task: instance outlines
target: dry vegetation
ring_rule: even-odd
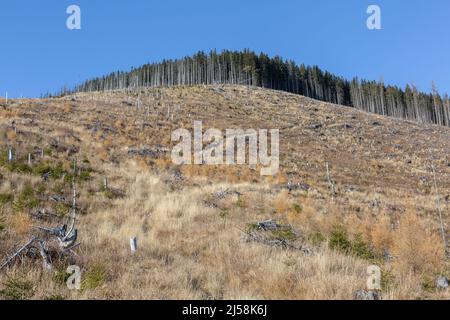
[[[39,260],[27,257],[0,274],[0,299],[353,299],[356,290],[365,288],[367,265],[376,264],[382,268],[383,299],[450,299],[450,291],[436,289],[435,280],[438,275],[450,276],[449,264],[440,234],[436,195],[446,229],[450,218],[450,129],[386,118],[281,92],[236,86],[167,88],[128,93],[124,92],[81,94],[60,99],[16,100],[0,109],[0,260],[15,247],[27,241],[37,225],[58,223],[68,212],[69,204],[48,199],[55,194],[71,198],[71,161],[76,156],[80,169],[78,180],[80,246],[74,259],[55,259],[53,272],[44,271]],[[173,166],[166,151],[171,149],[170,133],[179,127],[192,128],[194,120],[203,120],[203,128],[280,128],[281,170],[277,176],[264,178],[246,166]],[[246,233],[258,222],[269,219],[292,226],[295,233],[285,231],[272,234],[273,238],[300,243],[309,252],[250,241]],[[64,284],[66,267],[74,262],[83,269],[82,291],[69,291]],[[133,235],[138,238],[138,253],[130,255],[129,240]],[[53,215],[45,221],[37,220],[33,213],[43,209]],[[326,174],[326,163],[330,164],[330,176],[337,190],[333,196]],[[15,150],[15,161],[7,162],[7,151],[10,146]],[[435,166],[437,191],[434,187],[432,166]],[[106,176],[109,187],[105,189],[101,184]],[[32,153],[32,165],[27,165],[27,156]],[[135,108],[138,94],[141,109]]]

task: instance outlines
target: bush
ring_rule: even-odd
[[[343,226],[339,225],[334,227],[330,235],[329,241],[329,245],[331,249],[336,250],[342,252],[346,254],[350,254],[363,259],[368,260],[372,260],[377,259],[377,256],[367,243],[363,240],[362,235],[359,234],[354,237],[353,241],[349,239],[347,231]]]
[[[79,171],[78,179],[81,181],[85,182],[91,180],[92,177],[91,174],[94,173],[94,169],[91,168],[91,167],[87,167],[85,168],[81,168],[80,173]]]
[[[84,290],[92,290],[97,288],[101,286],[105,283],[106,283],[107,277],[108,275],[106,269],[103,265],[99,264],[94,264],[84,275],[84,277],[81,284],[81,289]]]
[[[53,183],[51,190],[53,193],[61,195],[65,193],[66,189],[66,184],[63,182],[58,181],[58,182]]]
[[[70,276],[70,274],[66,272],[66,268],[62,265],[55,269],[52,279],[55,283],[61,286],[66,285],[67,282]]]
[[[352,253],[356,256],[363,259],[368,260],[373,260],[377,259],[377,255],[374,252],[363,239],[362,235],[358,234],[355,238],[352,243]]]
[[[33,167],[33,172],[35,175],[39,175],[41,176],[45,174],[50,172],[51,171],[51,167],[50,166],[47,162],[40,162]]]
[[[91,180],[92,178],[91,174],[95,171],[92,168],[88,167],[84,168],[80,167],[76,176],[74,177],[73,173],[66,173],[64,181],[67,183],[72,183],[73,181],[80,182],[86,182]]]
[[[0,194],[0,206],[3,206],[9,203],[13,202],[14,198],[13,194],[9,194],[9,193],[7,194]]]
[[[28,166],[28,164],[22,162],[14,161],[12,162],[11,162],[6,165],[6,169],[11,172],[19,173],[24,174],[28,173],[32,173],[32,170],[30,166]]]
[[[65,203],[59,202],[54,206],[55,214],[58,215],[59,217],[63,217],[65,216],[69,213],[71,206],[72,205]]]
[[[5,223],[5,219],[2,217],[0,217],[0,232],[2,232],[6,227]]]
[[[381,287],[383,291],[388,291],[393,289],[395,285],[395,277],[392,273],[392,272],[383,268],[381,270]]]
[[[293,204],[293,209],[296,214],[300,214],[301,213],[303,209],[302,206],[296,203]]]
[[[27,184],[24,188],[19,195],[17,200],[13,203],[13,208],[18,211],[22,211],[25,209],[30,209],[34,208],[38,206],[40,202],[39,199],[36,198],[34,189],[33,188],[30,184]]]
[[[64,168],[62,163],[60,162],[55,165],[57,166],[52,166],[50,163],[46,162],[41,162],[34,166],[32,170],[32,171],[35,175],[39,175],[41,176],[45,174],[49,174],[49,177],[55,180],[57,180],[68,174],[66,170]]]
[[[293,229],[289,227],[280,227],[279,229],[272,231],[272,238],[277,239],[289,241],[295,241],[298,237],[295,233]]]
[[[331,233],[329,237],[329,246],[331,249],[346,253],[348,254],[351,253],[352,244],[348,237],[347,231],[344,227],[340,225],[336,225],[331,232]]]
[[[37,194],[43,195],[46,191],[46,185],[44,183],[40,183],[40,185],[39,183],[36,189]]]
[[[61,295],[57,294],[56,295],[52,295],[44,297],[43,301],[44,300],[49,301],[60,301],[65,300],[65,297]]]
[[[110,200],[114,200],[119,198],[123,198],[124,197],[124,193],[121,190],[109,188],[105,188],[104,185],[102,185],[99,191],[104,194],[104,196]]]
[[[326,237],[321,233],[320,232],[316,232],[309,236],[308,239],[312,244],[312,245],[317,247],[321,245],[322,243],[326,241]]]
[[[245,207],[245,203],[243,198],[240,196],[238,196],[238,198],[236,202],[236,206],[240,208],[244,208]]]
[[[8,162],[8,151],[1,149],[0,150],[0,164],[1,166],[5,166]]]
[[[225,208],[223,209],[222,209],[219,215],[221,219],[226,220],[229,215],[229,209]]]
[[[250,223],[248,224],[247,225],[246,230],[249,234],[250,233],[259,229],[259,227],[257,223]]]
[[[34,292],[33,284],[29,281],[17,278],[10,278],[4,283],[5,289],[0,290],[0,296],[7,300],[25,300],[30,298],[33,296]]]

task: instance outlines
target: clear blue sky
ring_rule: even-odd
[[[225,1],[201,0],[127,0],[38,0],[2,1],[0,13],[0,97],[8,91],[10,96],[38,96],[48,90],[53,92],[66,84],[70,86],[88,78],[117,70],[127,70],[134,66],[167,58],[183,57],[199,50],[248,48],[294,60],[299,63],[315,65],[338,75],[378,80],[383,77],[386,83],[403,86],[411,82],[422,90],[429,91],[433,79],[441,92],[450,92],[450,0],[444,0],[313,0],[229,0]],[[82,31],[69,31],[66,27],[66,7],[71,4],[80,5],[82,12]],[[369,31],[366,27],[366,10],[369,4],[378,4],[382,10],[382,31]]]

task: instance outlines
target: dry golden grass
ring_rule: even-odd
[[[422,221],[415,214],[409,213],[400,218],[400,223],[399,230],[394,233],[393,246],[392,254],[397,258],[394,261],[394,268],[398,273],[405,274],[409,273],[422,275],[425,274],[438,274],[443,271],[445,259],[445,249],[442,241],[437,234],[433,233],[426,229]]]
[[[23,212],[19,212],[14,214],[9,218],[7,222],[11,229],[15,231],[16,234],[20,237],[26,236],[30,232],[31,228],[31,220],[28,214],[27,214]]]
[[[354,291],[364,283],[366,262],[322,248],[314,256],[305,256],[298,252],[292,252],[244,242],[240,239],[243,234],[231,225],[243,226],[250,217],[234,215],[230,218],[230,226],[224,229],[217,213],[202,205],[202,196],[232,185],[208,186],[173,192],[169,190],[159,178],[144,172],[135,162],[120,170],[120,175],[135,178],[128,191],[129,197],[115,202],[113,209],[99,211],[88,216],[83,222],[90,231],[84,238],[92,241],[83,241],[86,256],[96,257],[113,277],[100,291],[85,292],[72,298],[115,297],[137,299],[158,299],[165,298],[188,299],[346,299],[352,299]],[[138,236],[140,251],[137,256],[130,257],[128,242],[130,236]],[[95,223],[95,228],[87,227]]]
[[[370,231],[370,240],[373,244],[378,253],[382,253],[383,251],[392,247],[394,241],[393,237],[394,233],[391,227],[390,219],[385,214],[376,221],[371,225],[373,226]]]

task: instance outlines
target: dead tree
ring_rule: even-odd
[[[326,174],[328,182],[329,183],[332,194],[332,199],[336,194],[336,190],[335,185],[332,179],[331,180],[330,167],[329,169],[329,164],[327,161],[326,166]]]
[[[46,234],[46,237],[33,236],[27,243],[23,245],[10,256],[6,258],[4,262],[0,266],[0,272],[19,258],[21,258],[32,249],[39,251],[43,262],[44,269],[52,269],[52,263],[48,248],[48,243],[55,239],[58,245],[57,247],[57,251],[60,256],[69,253],[74,253],[73,249],[77,247],[78,230],[76,228],[76,196],[77,198],[75,181],[76,171],[76,163],[74,160],[74,177],[72,183],[73,192],[72,197],[72,206],[66,223],[61,226],[52,228],[41,227],[39,226],[34,228]]]

